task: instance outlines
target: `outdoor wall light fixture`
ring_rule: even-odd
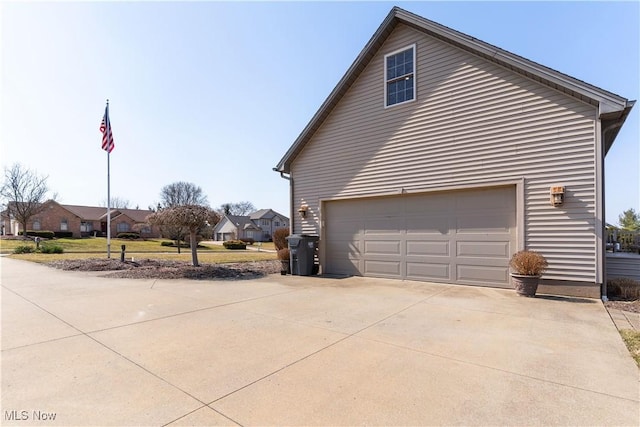
[[[561,186],[553,186],[551,187],[550,188],[550,199],[551,205],[555,207],[560,206],[564,203],[565,187]]]
[[[309,209],[307,205],[302,205],[298,210],[298,212],[303,219],[305,219],[307,215]]]

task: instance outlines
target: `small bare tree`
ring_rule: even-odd
[[[207,198],[200,187],[192,183],[182,182],[175,182],[162,188],[160,195],[161,197],[161,205],[165,208],[184,205],[193,205],[206,206],[208,203]]]
[[[209,225],[217,223],[218,215],[216,212],[205,206],[195,205],[185,205],[181,206],[176,206],[164,209],[150,215],[147,219],[150,223],[160,226],[164,226],[183,227],[188,230],[190,238],[190,244],[192,256],[192,266],[199,266],[197,254],[197,236],[200,230]]]
[[[27,233],[27,222],[34,216],[42,211],[48,190],[46,181],[48,177],[39,176],[36,172],[27,169],[17,163],[9,168],[5,168],[5,177],[0,193],[6,204],[7,213],[18,221],[22,225],[23,235],[26,239]]]
[[[222,214],[242,216],[246,215],[256,210],[255,206],[249,201],[242,201],[234,203],[224,203],[218,208],[218,212]]]

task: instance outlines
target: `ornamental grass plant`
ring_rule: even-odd
[[[535,251],[527,250],[522,250],[513,255],[509,263],[515,274],[526,276],[540,276],[545,272],[548,266],[548,263],[545,257],[541,254]]]
[[[290,251],[287,247],[280,249],[277,252],[277,257],[282,261],[289,261],[290,259]]]

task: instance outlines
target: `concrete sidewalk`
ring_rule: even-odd
[[[609,308],[608,310],[610,315],[616,326],[620,330],[627,329],[636,330],[640,330],[640,313],[629,312],[617,309]]]
[[[551,425],[640,425],[639,372],[601,301],[556,297],[521,298],[509,290],[360,278],[336,279],[274,275],[258,280],[234,281],[138,280],[100,278],[93,273],[65,272],[4,257],[0,259],[2,286],[2,425]]]

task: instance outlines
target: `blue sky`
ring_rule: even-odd
[[[288,215],[288,183],[272,170],[325,99],[394,5],[630,99],[639,99],[640,53],[640,10],[638,2],[350,2],[85,2],[56,3],[2,2],[0,167],[18,162],[49,177],[49,186],[65,204],[97,205],[106,199],[106,153],[100,149],[101,135],[98,130],[107,97],[110,101],[110,113],[116,146],[111,155],[111,194],[144,208],[157,203],[161,187],[176,181],[191,181],[202,188],[214,208],[225,202],[250,201],[258,208],[271,208]],[[615,223],[620,212],[631,207],[640,212],[639,106],[635,107],[606,159],[607,222]]]

